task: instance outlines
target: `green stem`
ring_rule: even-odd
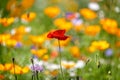
[[[64,75],[62,68],[61,61],[62,57],[60,44],[60,40],[58,39],[59,51],[59,59],[60,63],[59,61],[60,65],[60,70],[62,77],[63,80],[65,80],[63,75]]]

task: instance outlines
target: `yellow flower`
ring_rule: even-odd
[[[3,64],[0,64],[0,71],[3,71],[4,69],[4,68]]]
[[[10,73],[15,74],[13,73],[17,74],[20,74],[22,69],[20,66],[16,65],[14,66],[12,66],[11,70],[10,68]]]
[[[78,25],[77,25],[73,27],[75,31],[79,32],[80,31],[84,30],[84,25],[82,24]]]
[[[8,18],[0,18],[0,24],[1,24],[5,27],[9,26],[10,25],[14,22],[15,19],[12,17]]]
[[[58,70],[54,70],[49,73],[53,76],[57,76],[59,72]]]
[[[10,73],[15,74],[13,73],[18,74],[24,74],[28,72],[29,71],[29,67],[26,66],[24,67],[23,68],[18,65],[14,65],[16,66],[12,66],[11,70],[10,68]],[[14,71],[15,71],[15,72],[14,73]]]
[[[78,58],[80,58],[80,51],[78,47],[76,46],[74,46],[70,48],[70,51],[73,57]]]
[[[97,16],[97,14],[93,11],[87,8],[82,8],[84,9],[80,9],[80,14],[86,19],[91,20],[96,18]]]
[[[46,36],[45,35],[35,36],[31,35],[30,38],[30,39],[33,43],[33,44],[37,46],[41,46],[45,41],[46,40]]]
[[[51,6],[53,7],[47,7],[44,11],[45,14],[51,18],[55,18],[56,16],[60,14],[60,8],[56,6]]]
[[[5,41],[6,46],[8,46],[12,47],[16,46],[17,42],[17,41],[13,39],[9,39]]]
[[[59,18],[54,21],[54,25],[58,27],[59,29],[63,29],[67,30],[67,31],[71,29],[73,25],[72,24],[71,22],[65,20],[65,18]]]
[[[11,69],[13,66],[13,64],[11,63],[6,63],[4,66],[4,70],[6,70],[6,71]]]
[[[94,36],[98,34],[100,31],[100,26],[96,25],[92,25],[94,26],[87,26],[85,29],[85,33],[88,35]]]
[[[26,27],[22,25],[20,26],[19,27],[14,29],[14,31],[15,33],[13,34],[18,35],[23,35],[27,33],[26,28]]]
[[[61,47],[66,46],[67,46],[71,39],[72,38],[68,38],[65,40],[60,40],[60,45]],[[59,46],[58,41],[55,40],[53,44],[56,46],[58,46],[58,44]]]
[[[11,38],[11,35],[9,34],[0,34],[0,43],[3,43],[7,40]]]
[[[90,47],[87,49],[91,52],[93,52],[97,50],[104,50],[108,48],[109,48],[110,44],[108,42],[104,40],[99,40],[101,41],[94,41],[92,42]]]
[[[118,24],[116,21],[117,20],[111,19],[106,18],[101,20],[100,19],[100,23],[105,31],[111,34],[115,34],[117,30]]]
[[[47,53],[47,49],[43,48],[44,49],[35,50],[33,49],[31,50],[32,54],[33,54],[40,58],[46,53]]]
[[[42,58],[42,60],[47,61],[49,59],[49,55],[45,54]]]
[[[26,13],[21,16],[21,19],[24,21],[30,22],[31,21],[36,17],[36,13],[32,12],[28,13]]]
[[[96,48],[94,46],[90,46],[88,49],[88,51],[92,53],[96,51]]]

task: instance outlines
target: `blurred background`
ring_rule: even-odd
[[[46,80],[62,80],[60,70],[60,60],[64,75],[65,79],[66,80],[119,80],[120,60],[120,22],[119,24],[120,18],[120,0],[0,0],[0,80],[16,80],[14,76],[17,76],[17,80],[37,80],[41,79]],[[51,39],[47,37],[48,33],[55,31],[56,30],[65,30],[65,34],[69,37],[65,40],[60,40],[60,45],[56,39]],[[36,76],[40,79],[31,79]],[[61,61],[59,58],[61,53]],[[38,73],[35,72],[38,71]],[[60,50],[59,49],[60,46]]]

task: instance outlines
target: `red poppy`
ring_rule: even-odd
[[[55,38],[59,40],[65,40],[69,37],[64,35],[65,34],[65,30],[57,30],[49,33],[48,33],[47,37],[50,38]]]

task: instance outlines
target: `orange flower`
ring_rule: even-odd
[[[21,19],[24,21],[30,22],[31,21],[36,17],[36,13],[32,12],[28,13],[26,13],[21,16]]]
[[[97,16],[97,14],[93,11],[87,8],[84,8],[80,10],[80,14],[86,19],[91,20],[96,18]]]
[[[24,9],[28,9],[29,8],[34,4],[35,0],[22,0],[21,4]]]
[[[73,57],[78,58],[80,58],[80,51],[78,47],[76,46],[74,46],[70,48],[70,51]]]
[[[116,34],[117,37],[120,37],[120,29],[117,29]]]
[[[55,6],[51,6],[53,7],[47,7],[44,11],[45,14],[51,18],[55,18],[56,16],[60,14],[60,10],[59,7]]]
[[[117,30],[118,24],[116,21],[116,20],[106,18],[101,20],[100,19],[100,24],[101,24],[104,30],[110,34],[115,34]]]
[[[0,75],[0,80],[4,80],[5,76],[4,78],[4,75]]]
[[[0,24],[1,24],[5,27],[9,26],[10,25],[14,22],[14,18],[12,17],[8,18],[0,18]]]
[[[100,32],[100,26],[96,25],[92,25],[94,26],[87,26],[85,29],[85,33],[88,35],[94,36]]]

